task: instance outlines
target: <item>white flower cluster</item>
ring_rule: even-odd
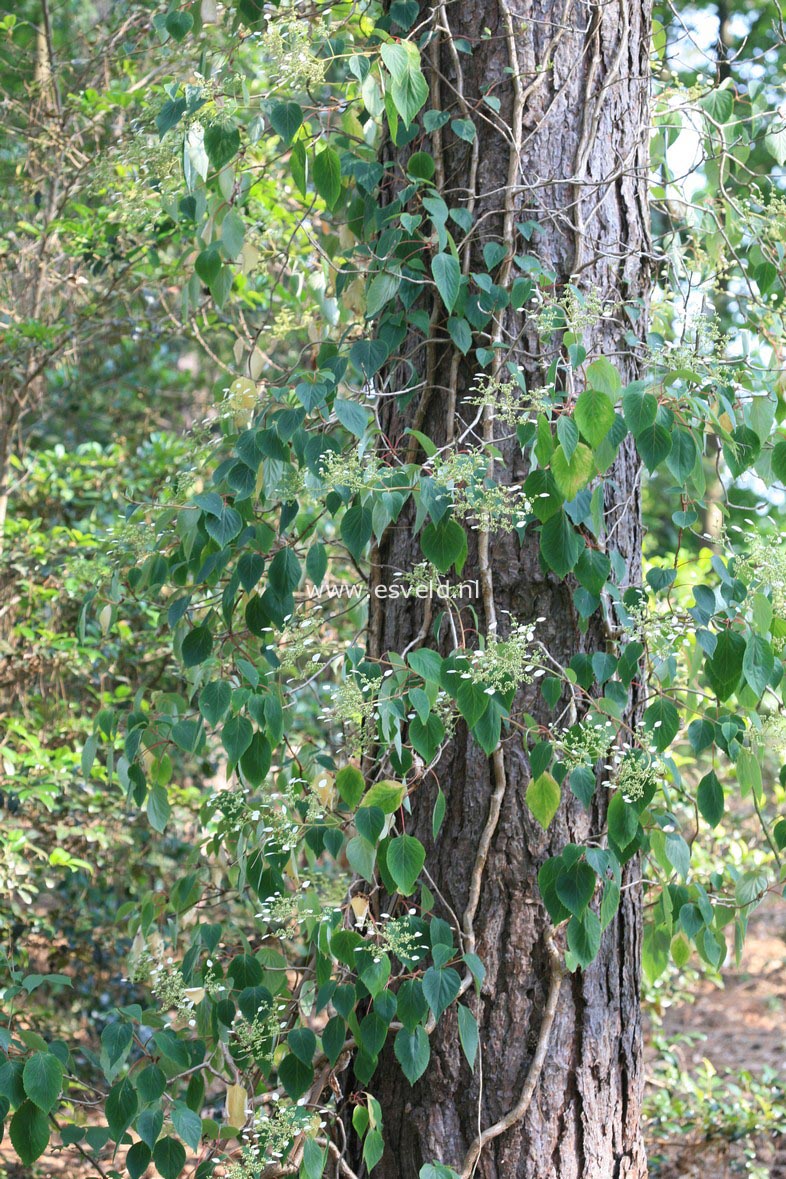
[[[478,375],[475,384],[476,392],[467,400],[480,409],[492,408],[495,419],[512,428],[531,417],[533,413],[541,412],[550,406],[553,393],[553,388],[543,387],[532,390],[525,390],[521,384],[513,379],[504,381],[490,374],[483,373]]]
[[[782,535],[775,537],[753,529],[742,534],[747,548],[745,554],[735,557],[734,574],[750,586],[757,586],[771,591],[773,611],[777,615],[782,617],[786,615],[786,544]]]
[[[281,1016],[287,1009],[286,1003],[279,1003],[276,1008],[266,1010],[264,1005],[259,1006],[257,1016],[253,1021],[249,1021],[240,1011],[236,1012],[230,1031],[242,1051],[251,1055],[259,1063],[271,1064],[280,1034],[287,1026],[286,1020],[282,1020]]]
[[[453,453],[445,457],[434,456],[426,461],[425,467],[431,470],[435,486],[450,492],[453,514],[457,519],[470,521],[472,527],[487,532],[495,529],[506,530],[524,526],[532,508],[531,502],[518,485],[506,485],[495,482],[488,477],[489,459],[482,449],[477,448],[466,452]]]
[[[327,63],[315,56],[311,48],[312,30],[308,21],[293,15],[269,21],[266,30],[259,38],[263,50],[270,62],[272,72],[277,81],[286,83],[288,88],[310,87],[322,83]]]
[[[230,1165],[226,1173],[226,1179],[258,1179],[259,1172],[267,1163],[281,1162],[291,1148],[295,1138],[305,1132],[315,1135],[326,1125],[318,1114],[307,1114],[302,1107],[279,1102],[277,1093],[270,1096],[274,1111],[268,1113],[263,1109],[256,1113],[252,1125],[241,1134],[244,1143],[242,1158]]]
[[[538,674],[538,666],[532,650],[537,623],[515,623],[507,637],[502,639],[493,634],[487,638],[485,647],[467,654],[470,664],[468,671],[459,673],[462,679],[468,679],[484,688],[490,695],[497,691],[504,693],[531,682],[534,675]]]
[[[614,728],[609,722],[598,719],[591,723],[582,721],[568,729],[560,739],[558,747],[560,759],[570,770],[583,765],[593,765],[601,758],[605,757],[614,737]]]
[[[629,802],[639,801],[650,789],[666,777],[666,768],[661,759],[639,752],[628,750],[613,769],[613,783],[619,790],[625,800]]]
[[[320,460],[320,475],[324,483],[332,487],[346,487],[352,496],[361,492],[376,489],[382,465],[372,453],[361,454],[357,449],[347,452],[327,451]]]
[[[376,928],[382,947],[403,962],[413,959],[419,954],[423,937],[422,932],[412,929],[408,917],[389,919],[386,914],[382,914],[383,922]]]

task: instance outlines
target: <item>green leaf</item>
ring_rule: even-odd
[[[391,876],[399,892],[405,896],[411,895],[415,889],[416,882],[425,862],[425,849],[417,838],[404,834],[391,840],[387,848],[387,866]]]
[[[375,845],[361,835],[357,835],[348,841],[344,850],[348,862],[353,871],[370,883],[374,883],[375,875],[376,853]]]
[[[477,1021],[471,1010],[463,1004],[459,1004],[457,1010],[460,1042],[471,1071],[473,1071],[479,1042],[479,1037]]]
[[[609,558],[606,554],[594,549],[584,548],[578,561],[575,572],[579,583],[596,596],[601,593],[609,577],[611,570],[611,563]]]
[[[165,829],[171,814],[171,809],[168,799],[166,788],[156,783],[151,787],[147,802],[146,812],[150,823],[155,831],[162,833]]]
[[[428,1035],[423,1027],[419,1025],[412,1032],[402,1027],[398,1032],[394,1041],[394,1054],[411,1086],[422,1076],[428,1065],[430,1057],[430,1047]]]
[[[199,1114],[193,1111],[183,1104],[177,1103],[174,1107],[172,1113],[172,1120],[175,1131],[187,1146],[194,1152],[198,1150],[202,1135],[202,1122]]]
[[[410,176],[428,181],[435,175],[436,165],[433,157],[428,152],[422,151],[418,151],[413,153],[407,162],[407,171]]]
[[[418,717],[414,717],[410,723],[408,731],[408,739],[414,750],[428,763],[432,760],[445,734],[445,727],[440,717],[432,713],[424,724]]]
[[[357,504],[347,510],[341,520],[340,531],[341,537],[349,551],[356,560],[360,560],[365,549],[371,538],[373,526],[372,510],[369,506]]]
[[[240,257],[245,240],[245,224],[243,220],[234,210],[230,210],[225,216],[221,224],[221,240],[226,254],[230,260],[235,261]]]
[[[200,252],[194,262],[194,268],[197,275],[207,286],[211,286],[218,276],[222,268],[222,261],[218,246],[214,244]]]
[[[714,771],[709,771],[700,781],[696,799],[699,812],[708,824],[713,828],[717,826],[723,817],[725,803],[723,789]]]
[[[544,523],[541,529],[540,549],[546,565],[556,573],[558,577],[563,578],[575,567],[583,547],[582,540],[569,521],[564,511],[560,510],[557,514],[553,516]]]
[[[213,727],[218,725],[228,710],[231,702],[231,686],[225,681],[212,681],[202,688],[199,698],[199,709],[206,722]]]
[[[652,394],[645,391],[637,382],[626,388],[622,395],[622,407],[625,422],[631,432],[635,436],[654,423],[657,416],[658,406],[657,400]]]
[[[187,669],[205,661],[211,653],[213,645],[213,636],[208,626],[202,625],[191,630],[184,638],[181,649],[182,662]]]
[[[420,543],[424,556],[442,573],[447,573],[454,563],[459,572],[467,553],[467,537],[461,525],[451,517],[444,517],[437,524],[429,523],[423,530],[420,537]]]
[[[424,974],[422,982],[424,996],[435,1018],[438,1019],[459,994],[461,983],[460,975],[451,967],[442,968],[430,967]]]
[[[476,129],[474,123],[469,119],[463,119],[458,118],[451,120],[450,126],[455,135],[466,142],[472,143],[476,136]]]
[[[392,78],[391,94],[394,106],[407,129],[428,98],[429,88],[420,68],[420,56],[417,48],[411,41],[383,44],[380,49],[380,55]]]
[[[301,1060],[293,1054],[287,1054],[278,1066],[279,1079],[289,1097],[296,1102],[307,1090],[312,1083],[314,1078],[313,1067]]]
[[[48,1052],[39,1051],[34,1053],[24,1065],[23,1082],[26,1096],[47,1115],[56,1104],[61,1092],[64,1072],[62,1063],[55,1056]]]
[[[186,1152],[182,1144],[171,1136],[160,1139],[155,1145],[153,1152],[153,1161],[156,1168],[163,1179],[177,1179],[186,1165]]]
[[[317,586],[321,584],[327,571],[328,563],[326,546],[320,542],[316,542],[311,545],[308,551],[306,559],[306,573],[313,583]]]
[[[179,42],[183,40],[193,27],[194,21],[191,13],[174,11],[167,14],[165,20],[165,27],[167,31],[174,40]]]
[[[136,1084],[139,1097],[144,1105],[151,1104],[158,1101],[165,1091],[167,1084],[167,1079],[162,1069],[155,1065],[149,1065],[136,1074]]]
[[[142,1179],[149,1166],[152,1159],[152,1152],[149,1146],[143,1141],[138,1141],[131,1146],[126,1156],[125,1165],[130,1179]]]
[[[459,318],[451,316],[448,320],[447,325],[448,331],[454,343],[465,356],[468,353],[472,345],[473,338],[471,328],[467,320],[463,318]]]
[[[615,793],[610,800],[607,817],[609,839],[623,852],[637,835],[639,824],[639,818],[635,808],[626,802],[620,793]]]
[[[300,1179],[322,1179],[327,1157],[327,1148],[323,1148],[312,1138],[306,1138],[303,1150],[303,1159],[300,1174]]]
[[[575,916],[580,916],[587,907],[594,893],[597,881],[596,873],[589,864],[582,860],[578,860],[568,866],[561,866],[555,881],[555,890],[558,898],[568,911]]]
[[[494,699],[489,698],[489,705],[478,722],[472,728],[472,733],[486,754],[490,756],[499,744],[501,732],[501,720],[502,714],[500,706]]]
[[[177,722],[171,729],[170,736],[173,742],[182,750],[189,753],[196,752],[203,742],[204,731],[200,720],[184,718]]]
[[[772,452],[771,461],[771,467],[773,474],[778,481],[782,483],[786,483],[786,440],[781,440],[775,446]]]
[[[606,357],[600,357],[589,364],[587,368],[587,382],[589,387],[606,394],[614,400],[621,386],[621,380],[618,370]]]
[[[748,684],[757,696],[761,696],[768,684],[774,668],[774,656],[769,642],[757,634],[751,634],[746,641],[742,665],[743,674]]]
[[[307,1065],[311,1065],[317,1046],[316,1036],[310,1028],[301,1027],[290,1032],[287,1037],[287,1043],[290,1050],[300,1061]]]
[[[782,167],[786,162],[786,128],[779,116],[776,116],[776,121],[772,126],[771,130],[765,135],[764,142],[766,149],[776,162]]]
[[[635,435],[636,446],[648,470],[652,473],[668,456],[671,450],[672,442],[671,434],[662,424],[655,422],[645,428]]]
[[[401,275],[397,273],[383,270],[376,274],[367,288],[365,317],[371,319],[375,318],[386,304],[395,297],[401,287]]]
[[[438,786],[437,797],[434,806],[432,818],[432,838],[436,841],[438,835],[445,817],[446,809],[446,797],[442,790]]]
[[[185,98],[180,98],[173,100],[168,100],[162,107],[155,120],[158,131],[161,138],[180,121],[187,108],[187,104]]]
[[[360,808],[373,807],[379,808],[385,814],[393,814],[401,805],[406,793],[406,785],[392,780],[383,780],[372,785],[362,800]]]
[[[644,726],[652,735],[653,743],[658,752],[662,752],[671,744],[679,729],[679,713],[673,702],[663,697],[659,697],[646,711],[644,715]]]
[[[49,1123],[47,1115],[31,1101],[27,1100],[18,1109],[11,1120],[10,1127],[10,1135],[11,1143],[22,1164],[28,1166],[34,1163],[45,1151],[49,1141]]]
[[[259,786],[266,778],[270,768],[272,753],[271,746],[265,734],[257,730],[253,735],[250,744],[243,754],[240,760],[240,766],[245,782],[254,787]]]
[[[138,1095],[129,1077],[125,1077],[113,1085],[110,1090],[105,1103],[104,1111],[111,1134],[116,1143],[120,1143],[123,1136],[133,1120],[138,1110]]]
[[[358,810],[355,817],[355,825],[364,842],[374,849],[382,834],[385,826],[385,816],[379,807],[369,806]],[[361,849],[355,848],[355,858],[362,859]],[[355,842],[350,840],[350,844]],[[373,866],[373,856],[371,862]]]
[[[591,450],[586,446],[579,443],[569,461],[562,445],[557,446],[551,458],[550,468],[558,489],[567,500],[572,500],[590,480],[595,472],[595,466]]]
[[[753,465],[761,449],[761,442],[756,432],[746,426],[738,426],[732,431],[730,440],[723,443],[723,453],[731,474],[736,478]]]
[[[303,122],[303,112],[301,107],[294,102],[276,104],[270,111],[269,116],[270,122],[273,128],[286,144],[290,144]]]
[[[222,743],[229,759],[233,764],[237,764],[251,744],[254,731],[250,721],[245,716],[237,715],[229,718],[225,723],[222,729],[221,736]]]
[[[406,1029],[412,1031],[424,1019],[428,1012],[428,1004],[423,993],[422,982],[418,979],[407,979],[401,985],[397,994],[397,1015]]]
[[[356,808],[362,796],[366,785],[361,771],[353,766],[348,766],[341,769],[336,776],[335,785],[342,800],[352,809]]]
[[[705,669],[710,685],[720,701],[724,701],[734,692],[738,685],[743,672],[743,663],[747,649],[747,645],[742,635],[735,631],[725,630],[719,635],[714,653],[711,659],[705,661]]]
[[[102,1055],[106,1056],[107,1063],[110,1071],[126,1058],[133,1042],[133,1030],[130,1024],[118,1021],[107,1024],[101,1035]]]
[[[557,421],[556,430],[559,443],[561,444],[565,459],[570,462],[574,454],[580,438],[580,434],[577,424],[571,417],[566,414],[562,414]]]
[[[378,960],[374,959],[360,971],[360,979],[371,995],[375,999],[386,989],[391,973],[391,963],[388,954],[381,954]],[[382,1032],[382,1040],[384,1040],[385,1031]]]
[[[610,397],[598,388],[586,388],[578,398],[574,412],[575,420],[583,436],[593,448],[599,446],[608,433],[615,420],[614,406]]]
[[[213,124],[204,131],[204,147],[211,165],[216,171],[220,170],[236,156],[240,146],[240,137],[238,129],[225,121],[220,121]]]
[[[475,683],[471,680],[465,680],[461,679],[456,694],[456,702],[460,712],[470,729],[474,727],[485,713],[490,703],[490,697],[481,685]]]
[[[370,1173],[372,1171],[381,1158],[384,1152],[384,1142],[382,1134],[379,1129],[373,1129],[367,1133],[364,1143],[362,1158],[365,1166]]]
[[[318,194],[322,197],[329,209],[335,208],[341,194],[341,168],[340,159],[336,151],[329,147],[325,147],[321,152],[317,153],[314,160],[313,173],[314,183]]]
[[[459,262],[451,253],[439,253],[433,259],[431,267],[433,277],[442,300],[448,312],[452,312],[456,304],[460,290],[461,278],[461,272]]]
[[[5,1060],[0,1067],[0,1097],[4,1098],[15,1108],[21,1105],[25,1100],[25,1092],[22,1077],[24,1064],[19,1060]]]
[[[346,1023],[340,1015],[336,1015],[329,1020],[324,1029],[321,1036],[323,1050],[331,1065],[335,1064],[343,1049],[346,1039]]]
[[[388,346],[382,340],[361,340],[354,343],[350,350],[350,359],[352,363],[362,374],[368,382],[379,370],[385,362],[389,354]]]
[[[695,466],[698,455],[698,449],[693,434],[687,429],[680,427],[672,431],[672,447],[666,462],[668,469],[677,482],[684,484],[688,479]]]
[[[575,916],[571,917],[567,932],[567,941],[568,947],[575,957],[582,968],[589,966],[596,957],[600,947],[601,929],[599,918],[592,910],[587,910],[580,919]]]
[[[275,555],[270,564],[268,576],[271,587],[278,593],[282,595],[287,595],[297,588],[301,575],[301,567],[297,556],[289,546],[279,550]]]
[[[543,829],[547,829],[557,812],[561,798],[560,787],[552,775],[546,772],[540,775],[529,783],[526,792],[526,801],[532,814]]]

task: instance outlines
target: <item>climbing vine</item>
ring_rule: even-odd
[[[782,693],[786,549],[728,508],[720,535],[704,537],[708,471],[713,464],[724,493],[753,481],[763,509],[786,476],[777,376],[766,341],[745,358],[733,356],[706,316],[683,320],[665,285],[652,334],[631,340],[643,376],[631,383],[617,357],[594,354],[592,330],[608,316],[636,325],[644,312],[636,300],[611,307],[581,285],[582,227],[578,224],[576,280],[560,290],[532,247],[539,225],[517,219],[514,196],[524,108],[533,91],[512,67],[511,172],[504,187],[502,240],[485,236],[472,196],[451,203],[441,145],[445,129],[467,145],[472,170],[484,122],[499,127],[500,99],[492,89],[471,109],[460,85],[449,97],[422,64],[444,38],[457,67],[473,47],[452,39],[444,4],[426,18],[412,0],[394,0],[387,10],[332,3],[305,13],[239,0],[220,33],[197,4],[155,15],[151,35],[195,49],[191,67],[166,80],[134,141],[167,162],[152,184],[126,160],[137,205],[118,212],[121,221],[154,199],[170,220],[182,287],[176,312],[207,347],[230,334],[236,362],[221,388],[216,430],[199,439],[211,458],[172,483],[163,503],[133,507],[107,550],[114,575],[88,595],[81,624],[96,636],[119,627],[130,602],[155,608],[181,674],[181,691],[136,696],[101,712],[82,756],[82,773],[108,772],[164,838],[184,775],[204,783],[199,833],[170,894],[153,889],[118,914],[135,936],[128,972],[148,998],[120,1009],[101,1035],[106,1129],[85,1128],[78,1117],[72,1053],[11,1017],[1,1033],[0,1098],[14,1148],[25,1165],[42,1155],[52,1129],[89,1156],[109,1139],[127,1149],[109,1174],[178,1176],[196,1153],[196,1175],[246,1179],[292,1174],[318,1179],[331,1164],[350,1177],[346,1135],[357,1135],[369,1173],[383,1155],[383,1109],[368,1090],[387,1042],[410,1085],[426,1072],[435,1025],[452,1012],[469,1070],[482,1054],[476,1012],[485,974],[473,931],[487,859],[507,789],[503,745],[522,749],[530,771],[523,804],[545,832],[568,792],[588,810],[604,791],[603,822],[581,846],[569,843],[539,867],[538,889],[549,918],[550,986],[539,1038],[518,1105],[477,1136],[458,1172],[437,1159],[422,1168],[421,1179],[468,1179],[485,1144],[523,1117],[542,1068],[563,974],[589,968],[619,907],[625,865],[643,856],[647,871],[643,966],[650,980],[695,954],[714,969],[740,948],[752,907],[780,886],[786,819],[771,820],[773,756],[785,733]],[[413,795],[429,781],[460,724],[494,764],[493,790],[464,913],[446,912],[430,877],[425,846],[407,829]],[[542,638],[541,618],[511,619],[497,612],[488,546],[499,532],[537,546],[543,569],[567,585],[580,630],[604,641],[561,666]],[[622,447],[635,445],[645,476],[663,486],[677,540],[672,563],[652,557],[642,585],[628,584],[607,508],[611,469]],[[693,846],[722,821],[730,793],[752,800],[767,848],[758,868],[701,876]],[[713,151],[765,136],[776,159],[783,143],[761,91],[750,101],[723,87],[691,96]],[[768,239],[744,262],[751,312],[777,333],[771,298],[783,244]],[[424,625],[405,651],[381,650],[379,614],[388,595],[423,599]],[[506,311],[521,313],[553,358],[534,389],[514,359],[502,328]],[[411,519],[423,560],[387,585],[374,555],[401,518]],[[439,350],[451,349],[443,437],[424,431]],[[388,397],[416,408],[405,440],[387,438],[378,411]],[[664,97],[654,140],[665,171],[674,112]],[[514,442],[529,471],[520,486],[507,479],[500,448]],[[549,724],[515,706],[521,688],[537,684]],[[474,544],[480,583],[465,596],[461,575]],[[437,842],[449,800],[437,784],[431,833]],[[34,983],[20,974],[5,995],[21,1008]],[[350,1063],[357,1087],[349,1113],[338,1080]],[[224,1107],[203,1118],[206,1093],[220,1081]],[[503,2],[503,29],[514,62],[516,29]],[[456,395],[462,365],[475,371],[469,396]],[[640,701],[640,724],[629,724],[632,694]],[[589,158],[591,117],[579,153]]]

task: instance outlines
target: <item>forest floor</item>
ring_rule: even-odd
[[[722,971],[722,986],[705,979],[695,984],[688,1002],[676,1001],[662,1011],[662,1026],[657,1029],[657,1039],[670,1041],[684,1073],[712,1076],[713,1069],[718,1077],[718,1093],[706,1086],[700,1125],[691,1132],[666,1137],[665,1142],[655,1135],[648,1145],[653,1164],[651,1174],[659,1179],[732,1179],[747,1175],[771,1179],[786,1179],[786,1134],[773,1133],[734,1140],[728,1129],[735,1115],[735,1090],[741,1073],[750,1073],[755,1081],[774,1072],[781,1086],[786,1086],[786,906],[775,897],[752,915],[740,967],[728,964]],[[647,1061],[649,1085],[661,1084],[654,1027],[650,1027]],[[721,1079],[734,1073],[724,1099],[719,1098]],[[750,1148],[747,1163],[744,1147]]]
[[[786,1088],[786,907],[776,899],[753,915],[740,968],[730,965],[722,970],[722,985],[703,980],[691,987],[690,1002],[681,994],[661,1010],[661,1026],[649,1025],[647,1057],[648,1084],[668,1091],[680,1074],[674,1069],[664,1075],[659,1067],[660,1053],[654,1041],[667,1041],[684,1074],[717,1075],[717,1090],[705,1085],[703,1098],[690,1089],[688,1101],[695,1103],[696,1125],[692,1128],[678,1125],[662,1127],[649,1144],[652,1179],[737,1179],[740,1175],[759,1179],[786,1179],[786,1132],[734,1137],[735,1084],[741,1072],[749,1072],[755,1081],[773,1072]],[[94,1167],[68,1153],[48,1152],[34,1168],[17,1166],[7,1136],[0,1145],[0,1179],[100,1179]],[[729,1070],[736,1075],[720,1098],[721,1080]],[[104,1166],[106,1174],[113,1170],[110,1147]],[[669,1092],[669,1098],[685,1098],[685,1094]]]

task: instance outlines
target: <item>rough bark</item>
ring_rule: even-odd
[[[446,108],[459,115],[464,102],[480,132],[473,191],[473,147],[443,130],[439,173],[449,205],[474,201],[478,232],[469,267],[482,270],[481,243],[502,239],[510,147],[481,94],[499,97],[504,124],[515,122],[508,35],[512,27],[523,98],[522,140],[516,151],[515,221],[539,224],[532,241],[506,241],[518,253],[534,253],[555,272],[557,293],[570,281],[584,291],[595,291],[615,311],[584,335],[591,354],[611,357],[629,381],[639,375],[635,343],[643,334],[649,281],[646,191],[648,106],[649,0],[616,0],[598,5],[577,0],[465,0],[436,10],[440,41],[432,57],[432,91]],[[536,872],[546,858],[603,831],[607,792],[600,786],[590,815],[566,789],[558,816],[545,834],[524,805],[530,770],[520,736],[503,741],[507,788],[486,867],[475,925],[477,949],[488,971],[479,1001],[468,995],[480,1023],[482,1066],[472,1075],[462,1057],[454,1015],[444,1019],[431,1037],[432,1061],[423,1079],[411,1089],[389,1055],[369,1086],[383,1102],[386,1152],[374,1179],[416,1179],[422,1164],[436,1160],[460,1169],[476,1133],[506,1115],[520,1097],[539,1032],[548,985],[547,917],[537,891]],[[639,995],[641,916],[636,862],[626,869],[621,909],[605,933],[596,963],[564,980],[544,1070],[524,1119],[485,1147],[474,1173],[483,1179],[639,1179],[647,1173],[639,1123],[642,1081]],[[410,830],[427,846],[427,866],[439,890],[441,916],[464,914],[476,851],[487,819],[494,782],[492,764],[461,725],[436,770],[449,807],[436,844],[430,834],[436,782],[426,779],[415,794]],[[543,571],[534,534],[521,544],[514,533],[491,537],[490,554],[500,633],[514,620],[544,618],[537,635],[563,666],[577,652],[605,649],[606,637],[597,618],[582,634],[572,598],[573,585]],[[434,348],[429,370],[412,340],[413,356],[430,385],[424,399],[384,400],[384,434],[395,443],[421,410],[424,431],[444,442],[454,385],[459,417],[474,374],[467,362],[456,363],[448,345]],[[640,577],[639,463],[628,439],[607,476],[606,537],[624,559],[627,585]],[[424,602],[407,598],[371,605],[370,633],[378,652],[405,649],[422,629]],[[502,327],[507,357],[524,366],[529,389],[543,385],[551,354],[525,315],[506,313]],[[375,576],[388,583],[423,557],[405,515],[382,544]],[[517,446],[509,444],[495,474],[519,483],[528,473]],[[551,719],[533,685],[522,690],[514,707],[548,723]],[[479,577],[476,537],[462,577]],[[455,38],[467,38],[474,53],[456,55],[445,29]],[[635,721],[638,703],[633,693],[627,719]]]

